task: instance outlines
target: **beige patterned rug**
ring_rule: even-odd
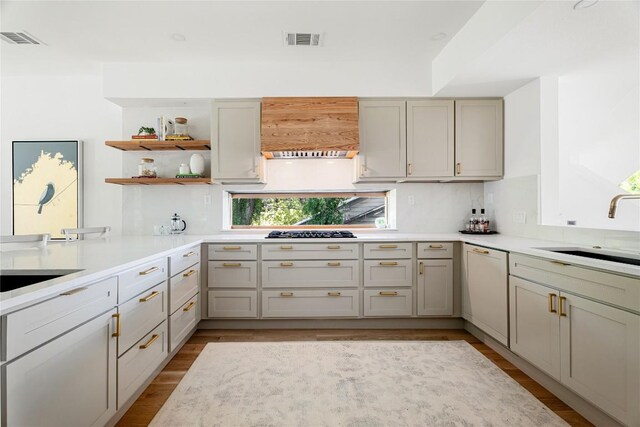
[[[368,341],[364,342],[280,342],[258,343],[211,343],[207,345],[152,422],[152,426],[494,426],[567,426],[565,422],[465,341]]]

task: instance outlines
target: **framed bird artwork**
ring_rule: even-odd
[[[13,188],[13,233],[17,235],[50,233],[53,239],[64,239],[60,229],[82,227],[82,145],[80,140],[43,140],[39,141],[12,141]]]

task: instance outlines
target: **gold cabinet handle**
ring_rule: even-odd
[[[197,254],[195,253],[197,252],[191,251],[183,255],[183,257],[190,257]]]
[[[566,317],[567,315],[565,311],[564,310],[563,305],[565,302],[567,298],[563,296],[561,296],[559,297],[558,310],[558,315],[562,317]]]
[[[378,263],[380,264],[378,265],[383,266],[397,266],[398,264],[398,262],[384,262],[382,261]]]
[[[332,296],[336,297],[337,296],[341,296],[341,293],[339,292],[328,292],[327,294],[328,296]]]
[[[196,273],[198,271],[196,270],[192,269],[188,272],[183,274],[183,277],[188,277]]]
[[[84,291],[88,289],[88,287],[79,287],[81,288],[76,288],[65,292],[60,294],[60,296],[70,296]]]
[[[429,245],[429,249],[443,249],[443,245],[431,245],[433,244]]]
[[[327,265],[333,267],[341,266],[341,263],[339,262],[328,262]]]
[[[462,168],[461,163],[457,163],[456,166],[456,174],[461,174],[461,172]]]
[[[473,252],[481,254],[489,254],[490,252],[486,250],[482,250],[475,248],[473,248]]]
[[[328,249],[334,250],[339,249],[342,247],[339,245],[328,245],[327,248]]]
[[[224,245],[223,250],[227,251],[228,250],[240,250],[241,248],[241,246],[225,246]]]
[[[555,304],[556,294],[554,293],[549,293],[548,296],[548,311],[551,313],[557,313],[557,310],[554,308]]]
[[[191,302],[184,308],[183,309],[184,312],[188,312],[191,308],[195,306],[196,302],[194,301]]]
[[[150,274],[160,269],[157,267],[152,267],[144,271],[138,273],[141,275],[141,276]]]
[[[223,263],[222,266],[225,267],[241,267],[242,264],[240,263]]]
[[[381,249],[397,249],[398,247],[398,245],[391,244],[388,244],[384,245],[379,245],[378,247]]]
[[[158,334],[154,334],[148,342],[139,346],[140,349],[146,349],[154,343],[159,337],[159,335]]]
[[[153,291],[151,294],[146,297],[142,298],[139,299],[139,302],[147,302],[161,294],[157,291]]]
[[[282,297],[291,297],[293,296],[293,292],[281,292],[280,295]]]
[[[115,318],[116,320],[116,330],[113,334],[112,332],[112,337],[119,337],[121,334],[121,330],[120,313],[115,313],[117,314],[112,314],[112,318]]]
[[[554,264],[560,265],[563,266],[569,266],[572,264],[556,260],[551,260],[550,262]]]
[[[367,168],[365,164],[362,164],[360,167],[360,175],[363,176],[366,174]]]
[[[419,274],[422,275],[424,274],[424,264],[425,263],[421,262],[419,264]]]
[[[282,250],[290,250],[294,248],[290,245],[281,245],[280,248]]]
[[[380,291],[379,294],[381,296],[397,296],[398,294],[398,292],[396,291]]]
[[[294,264],[291,262],[281,262],[280,265],[282,267],[292,267]]]
[[[407,166],[408,170],[408,172],[407,170],[408,175],[412,175],[413,171],[412,163],[409,163]]]

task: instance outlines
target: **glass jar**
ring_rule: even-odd
[[[142,177],[157,178],[157,169],[154,163],[154,159],[148,158],[141,158],[140,162],[138,166],[138,176]]]
[[[176,117],[175,120],[175,126],[174,131],[176,135],[184,136],[188,136],[188,128],[187,119],[182,117]]]

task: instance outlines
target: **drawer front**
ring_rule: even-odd
[[[118,303],[121,304],[127,301],[133,297],[167,279],[168,277],[167,258],[160,258],[151,262],[143,264],[132,269],[126,271],[118,275]]]
[[[364,259],[387,259],[402,258],[404,259],[413,257],[413,243],[369,243],[364,245]]]
[[[213,318],[257,318],[257,291],[235,291],[226,291],[210,290],[208,293],[208,317]]]
[[[192,331],[196,328],[199,320],[199,294],[196,294],[190,299],[174,313],[170,317],[170,343],[169,352],[173,351],[185,338]]]
[[[359,290],[339,290],[309,291],[292,290],[288,291],[262,291],[262,318],[316,318],[339,317],[357,317],[359,313]]]
[[[289,288],[334,287],[357,287],[359,283],[359,261],[349,260],[333,261],[262,261],[262,288],[284,287]]]
[[[384,261],[376,260],[364,260],[364,287],[410,287],[413,283],[413,262],[408,258],[403,260],[388,260]]]
[[[432,242],[434,243],[418,243],[417,248],[417,258],[422,259],[444,259],[453,258],[453,243]]]
[[[6,341],[2,344],[6,354],[2,355],[4,360],[10,360],[79,325],[114,307],[117,299],[117,278],[113,277],[102,281],[66,291],[54,298],[16,312],[7,315],[4,320],[6,335]]]
[[[257,288],[257,261],[208,261],[208,288]]]
[[[208,260],[257,260],[257,245],[235,244],[230,244],[212,244],[208,245]]]
[[[408,289],[391,289],[387,290],[364,290],[364,317],[400,317],[411,316],[412,312],[412,290]]]
[[[538,258],[513,253],[509,255],[510,274],[528,280],[539,283],[629,309],[640,312],[640,279],[589,269],[551,260]]]
[[[118,359],[118,409],[122,408],[127,401],[137,390],[153,373],[168,355],[168,333],[167,322],[166,320],[144,336],[127,352]]]
[[[167,317],[168,296],[167,289],[167,283],[166,281],[140,294],[118,308],[120,316],[121,333],[118,342],[118,355],[122,355],[126,351]]]
[[[173,276],[194,265],[200,262],[201,254],[201,245],[197,245],[181,251],[169,257],[170,275]]]
[[[262,245],[261,252],[263,260],[318,260],[327,259],[331,260],[336,259],[359,259],[359,249],[358,244],[344,243],[334,243],[328,242],[326,243],[306,243],[298,244],[294,243],[266,244]]]
[[[178,274],[172,277],[169,282],[170,290],[169,313],[173,313],[199,291],[200,279],[200,264],[196,264],[182,271]]]

